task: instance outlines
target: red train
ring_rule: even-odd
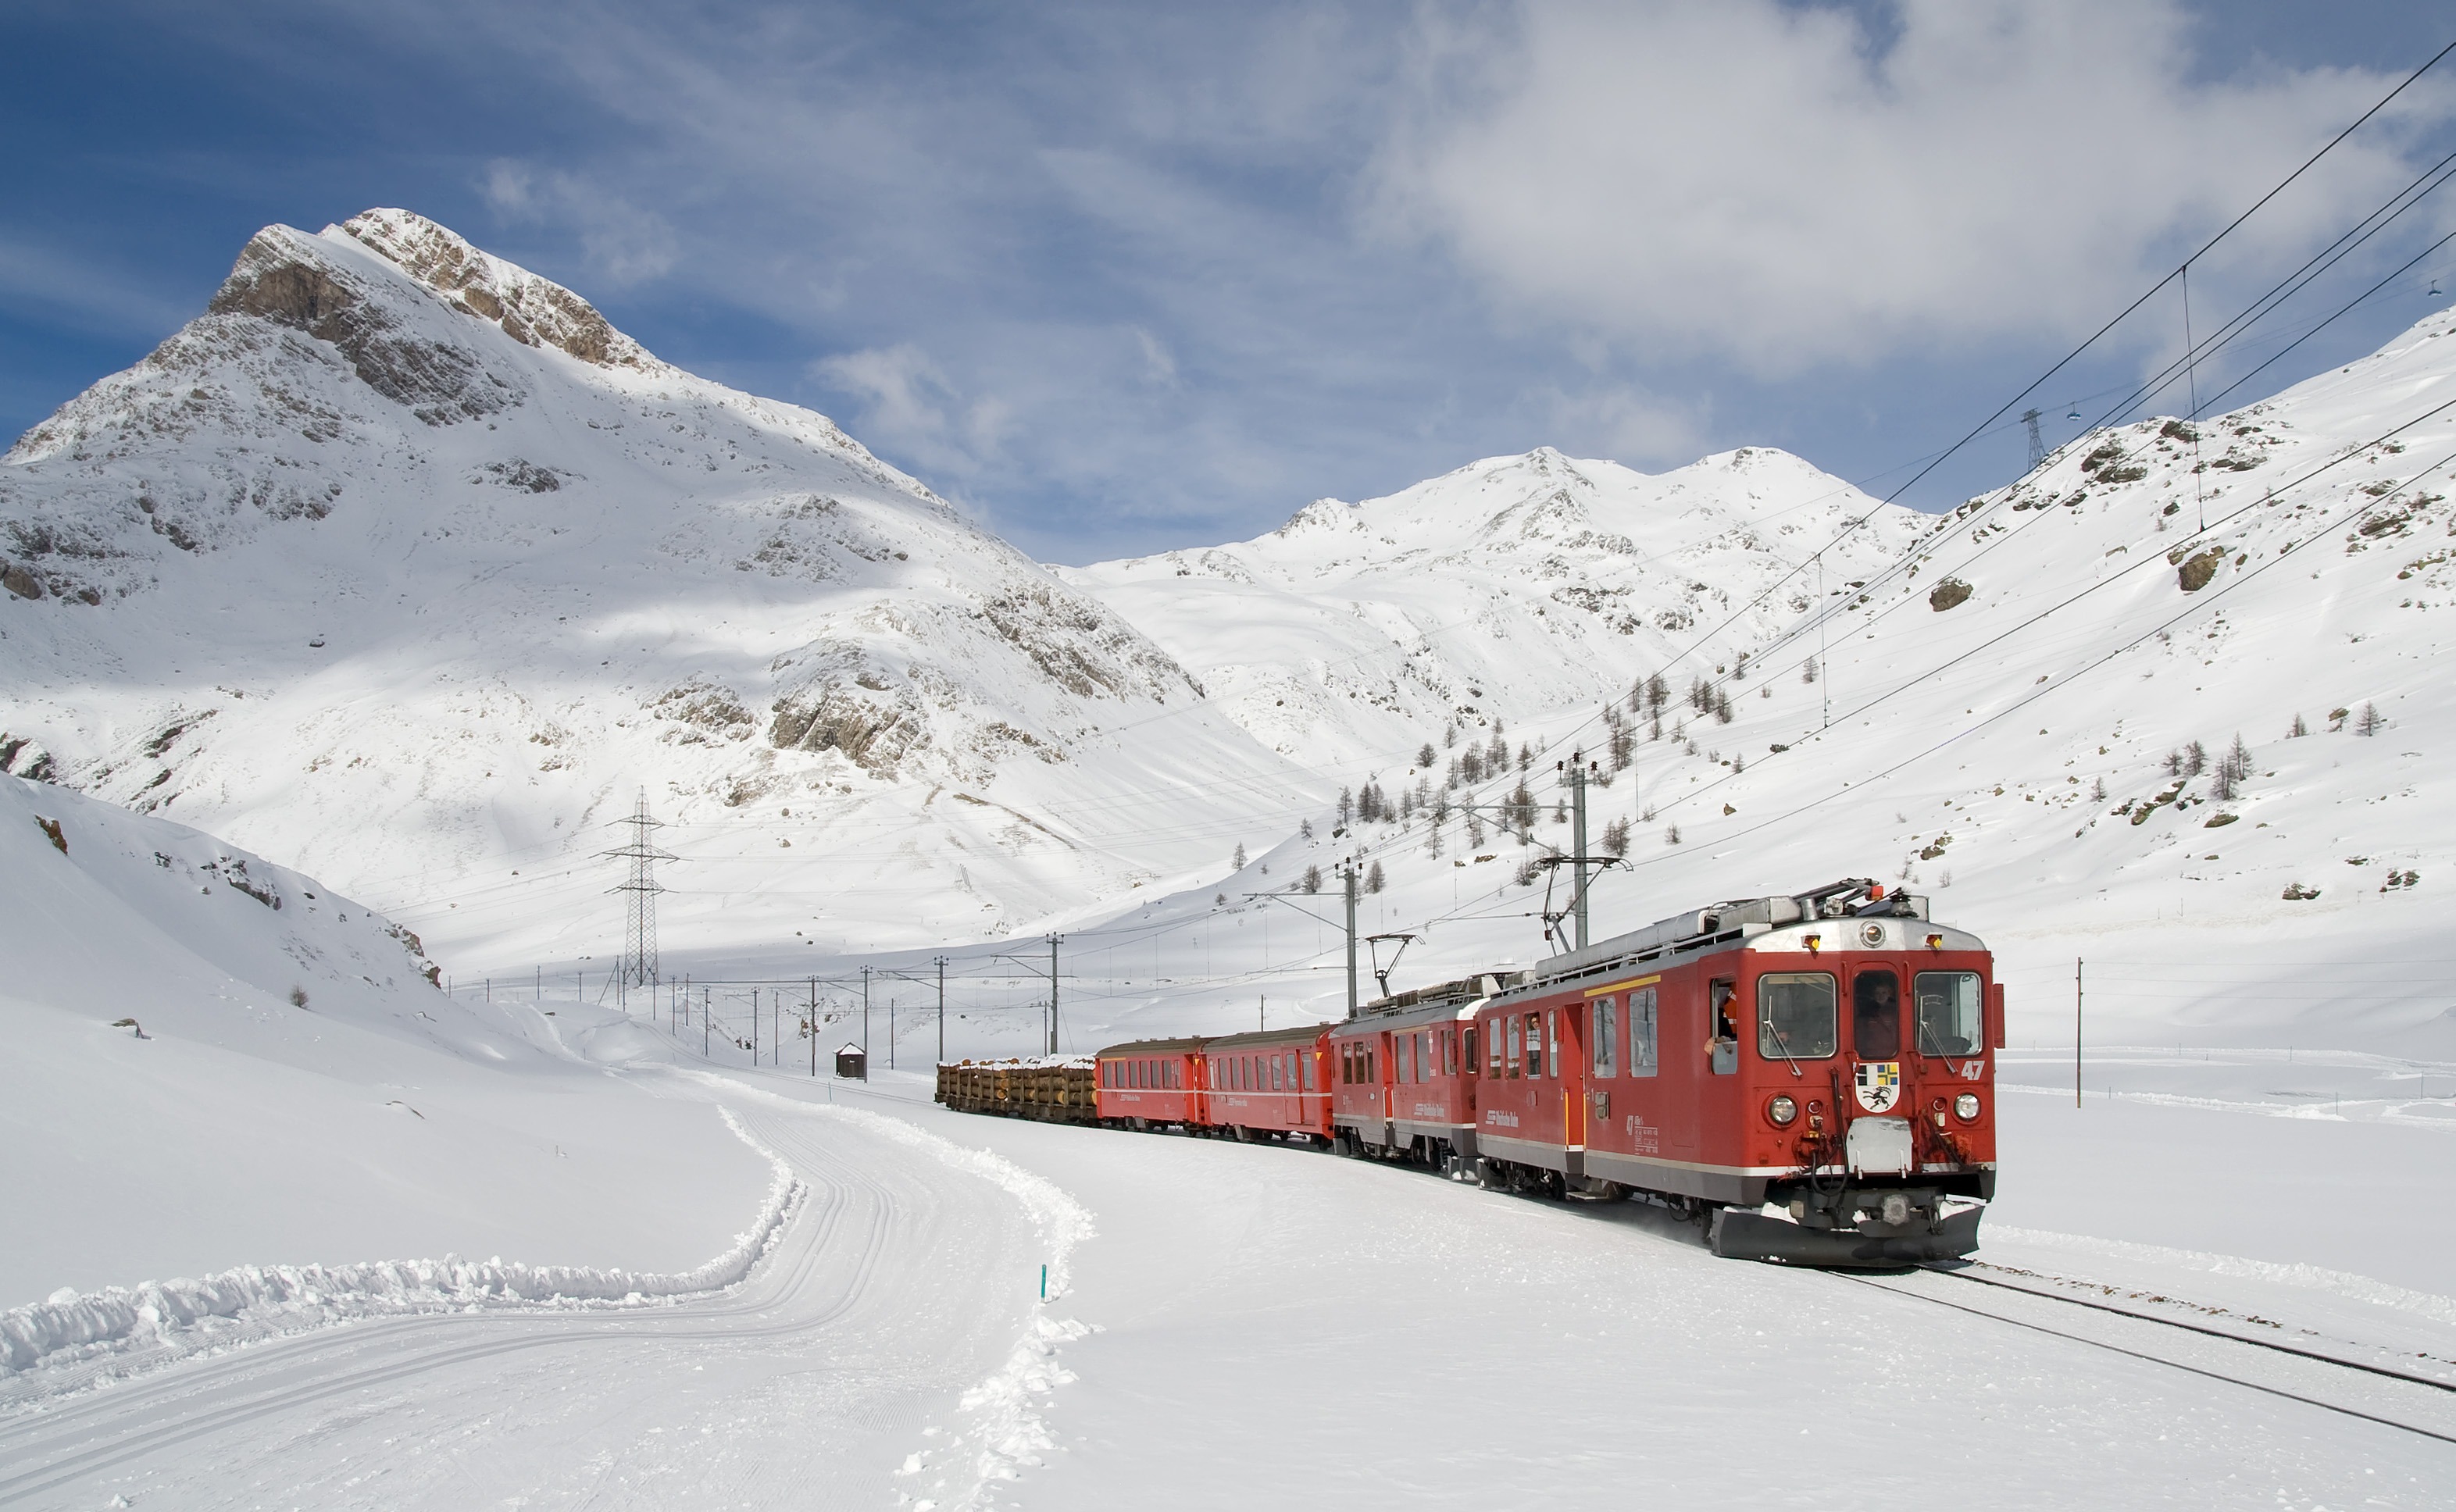
[[[1449,982],[1373,1002],[1347,1022],[1289,1031],[1117,1045],[1097,1053],[1096,1112],[1102,1125],[1310,1141],[1344,1154],[1416,1161],[1505,1188],[1613,1199],[1638,1192],[1707,1219],[1717,1255],[1837,1265],[1897,1264],[1968,1255],[1996,1179],[1994,1056],[2004,1042],[2004,995],[1980,939],[1928,919],[1927,900],[1853,878],[1805,893],[1729,902],[1675,916],[1524,971]]]

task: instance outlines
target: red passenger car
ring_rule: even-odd
[[[1203,1063],[1198,1052],[1204,1041],[1190,1039],[1143,1041],[1108,1048],[1097,1052],[1097,1101],[1098,1121],[1137,1129],[1173,1125],[1196,1126],[1200,1122]]]
[[[1330,1031],[1328,1051],[1335,1068],[1334,1147],[1341,1153],[1415,1159],[1442,1169],[1451,1156],[1472,1157],[1476,1154],[1477,1125],[1474,1069],[1479,1053],[1478,1005],[1499,988],[1493,977],[1401,993],[1373,1005],[1373,1011]]]
[[[1520,975],[1475,1010],[1483,1042],[1476,1148],[1485,1180],[1594,1192],[1645,1190],[1712,1213],[1716,1254],[1882,1264],[1962,1255],[1975,1248],[1978,1208],[1951,1209],[1947,1199],[1992,1197],[1996,1166],[1992,1050],[2003,1044],[2003,997],[1982,941],[1926,919],[1926,903],[1857,879],[1806,894],[1722,904],[1593,946]],[[1770,1201],[1789,1214],[1789,1222],[1754,1211]]]
[[[1331,1129],[1326,1041],[1331,1026],[1319,1026],[1231,1035],[1202,1041],[1200,1052],[1207,1068],[1203,1123],[1240,1139],[1293,1134],[1328,1144]]]

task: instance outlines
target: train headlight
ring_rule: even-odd
[[[1963,1093],[1955,1099],[1954,1109],[1956,1116],[1966,1121],[1975,1119],[1980,1114],[1980,1100],[1976,1094],[1972,1093]]]
[[[1778,1125],[1788,1125],[1797,1116],[1798,1107],[1794,1099],[1788,1095],[1776,1095],[1768,1104],[1768,1115]]]

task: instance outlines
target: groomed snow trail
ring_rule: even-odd
[[[1038,1267],[1080,1234],[1079,1211],[1046,1182],[875,1114],[809,1104],[709,1078],[712,1094],[808,1189],[768,1254],[736,1287],[669,1305],[619,1312],[481,1310],[357,1321],[206,1356],[0,1418],[0,1504],[34,1506],[283,1504],[340,1507],[590,1506],[877,1507],[906,1497],[956,1508],[1014,1471],[1043,1437],[1030,1400],[1061,1375],[1049,1351],[1071,1331],[1037,1307]]]

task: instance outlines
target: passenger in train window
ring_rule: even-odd
[[[1900,1050],[1899,984],[1893,972],[1888,969],[1861,971],[1852,982],[1854,1046],[1860,1060],[1888,1061],[1898,1057]]]
[[[1705,1047],[1706,1055],[1717,1062],[1716,1071],[1722,1070],[1721,1061],[1727,1056],[1735,1057],[1737,1040],[1736,1028],[1731,1015],[1731,1006],[1736,991],[1730,981],[1718,980],[1711,983],[1709,989],[1709,1035]]]
[[[1542,1076],[1542,1055],[1543,1013],[1531,1011],[1524,1014],[1525,1075],[1531,1079]]]

